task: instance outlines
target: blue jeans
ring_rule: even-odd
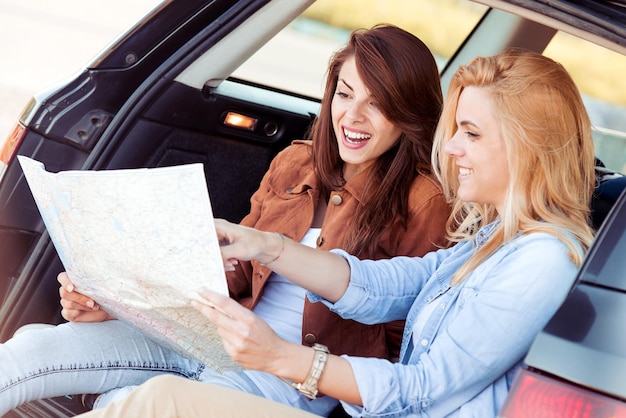
[[[118,388],[138,385],[155,376],[167,373],[236,389],[268,398],[321,415],[327,415],[338,402],[333,399],[324,397],[312,402],[275,377],[261,372],[247,371],[238,371],[219,374],[198,361],[183,356],[150,340],[138,331],[120,321],[113,320],[96,323],[67,323],[51,328],[28,330],[0,345],[0,416],[25,402],[70,394],[101,393]],[[249,377],[251,373],[267,379],[267,387],[259,388]]]

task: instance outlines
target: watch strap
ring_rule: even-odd
[[[318,386],[319,380],[323,372],[329,356],[329,351],[327,347],[321,344],[316,343],[311,347],[315,350],[315,354],[311,368],[307,377],[302,383],[290,382],[286,382],[289,384],[301,393],[311,399],[315,399],[318,393]]]

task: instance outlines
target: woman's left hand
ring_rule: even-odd
[[[291,343],[281,338],[270,328],[268,324],[251,311],[230,298],[209,290],[201,290],[199,294],[199,301],[192,301],[193,307],[199,311],[217,326],[218,332],[222,338],[224,347],[228,354],[237,362],[246,368],[256,370],[260,370],[276,374],[279,372],[282,354],[284,355]]]

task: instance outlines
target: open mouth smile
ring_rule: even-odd
[[[371,135],[370,134],[362,133],[351,131],[345,128],[343,128],[343,132],[345,140],[349,143],[355,144],[359,144],[370,139]]]

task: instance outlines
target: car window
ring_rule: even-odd
[[[603,47],[562,32],[558,32],[547,47],[544,54],[563,64],[569,72],[579,88],[584,99],[586,107],[595,130],[594,135],[596,154],[608,168],[622,173],[626,173],[626,100],[626,56]]]
[[[487,10],[487,6],[455,0],[420,0],[416,1],[396,0],[341,0],[317,0],[302,14],[258,51],[233,73],[234,77],[320,99],[323,91],[325,71],[331,54],[347,42],[351,30],[358,28],[367,28],[379,23],[392,23],[414,34],[424,41],[433,52],[441,70]]]
[[[323,90],[325,70],[331,54],[345,43],[352,28],[369,27],[377,23],[386,22],[398,25],[420,37],[431,49],[436,57],[441,70],[487,10],[486,6],[470,2],[460,2],[453,0],[428,1],[389,0],[383,3],[375,0],[317,0],[298,18],[289,25],[234,72],[234,77],[319,99]],[[626,174],[626,120],[623,116],[626,108],[626,56],[565,33],[558,32],[543,53],[560,62],[567,68],[581,91],[593,125],[596,154],[608,168]]]

